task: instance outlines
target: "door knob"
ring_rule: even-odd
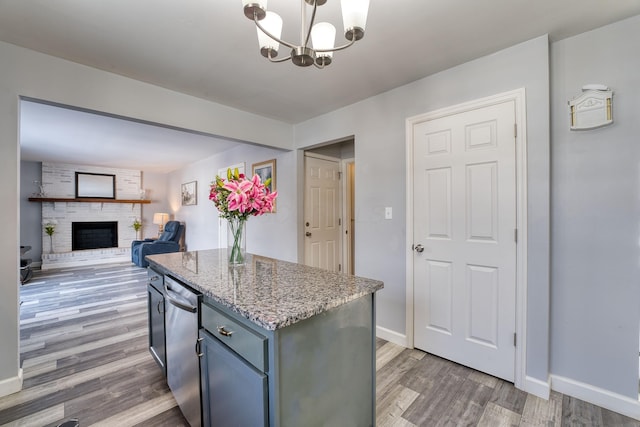
[[[415,246],[414,249],[416,252],[421,253],[425,250],[424,249],[423,245],[419,244]]]
[[[312,235],[312,233],[311,232],[307,232],[304,234],[308,237],[311,237]]]

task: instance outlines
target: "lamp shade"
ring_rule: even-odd
[[[355,28],[358,28],[364,31],[366,26],[369,4],[369,0],[341,0],[342,13],[344,29],[345,33]]]
[[[167,213],[154,213],[153,220],[153,224],[159,225],[163,225],[167,223],[169,219],[169,214]]]
[[[281,17],[274,12],[268,11],[264,19],[260,21],[260,24],[270,33],[277,38],[281,38],[283,22]],[[272,49],[276,51],[279,49],[279,43],[264,33],[261,29],[257,27],[257,31],[258,41],[261,49]]]
[[[321,22],[314,25],[311,32],[311,37],[314,49],[317,50],[330,49],[334,48],[336,30],[334,26],[327,22]],[[333,57],[333,52],[317,52],[317,56]]]

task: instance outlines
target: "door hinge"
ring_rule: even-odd
[[[338,264],[338,271],[341,272],[341,264]]]
[[[342,176],[342,172],[338,172],[338,179],[341,180]]]
[[[513,345],[516,346],[517,344],[517,335],[515,332],[513,335]]]
[[[514,138],[517,138],[517,124],[514,124]]]
[[[341,226],[341,218],[338,218],[338,225]]]
[[[514,229],[514,240],[517,244],[518,240],[518,229],[516,229],[518,228]]]

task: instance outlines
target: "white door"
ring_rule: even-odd
[[[415,347],[509,381],[514,381],[515,364],[516,244],[515,239],[516,217],[516,180],[515,101],[510,101],[419,123],[413,124],[414,176],[414,280],[414,343]]]
[[[340,214],[341,210],[340,185],[340,161],[305,154],[305,264],[333,271],[341,271],[340,261],[341,257],[341,233]]]

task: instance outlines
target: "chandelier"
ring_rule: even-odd
[[[334,48],[336,29],[331,23],[325,22],[314,23],[317,7],[325,4],[327,0],[301,0],[300,43],[296,45],[281,39],[283,21],[281,17],[272,11],[267,11],[267,0],[243,0],[244,12],[245,16],[255,22],[261,54],[272,62],[283,62],[290,59],[295,65],[305,67],[313,65],[320,69],[332,63],[333,53],[348,48],[357,41],[363,39],[369,4],[369,0],[341,0],[344,35],[348,43]],[[284,58],[277,58],[280,43],[291,49],[290,55]],[[310,13],[307,5],[311,8]]]

